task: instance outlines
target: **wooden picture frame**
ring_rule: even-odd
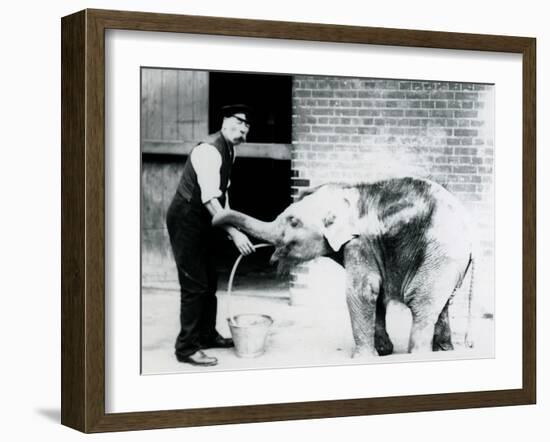
[[[98,10],[86,10],[62,18],[62,406],[61,419],[63,424],[84,432],[99,432],[349,416],[530,404],[536,401],[536,68],[536,42],[533,38],[299,23]],[[523,240],[522,387],[518,389],[288,403],[123,413],[105,413],[105,81],[105,33],[107,29],[132,30],[343,43],[500,52],[521,54],[523,70]]]

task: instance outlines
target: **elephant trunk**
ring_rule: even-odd
[[[275,221],[271,222],[265,222],[235,210],[230,209],[221,211],[214,215],[212,222],[212,226],[221,226],[229,224],[241,229],[255,238],[265,241],[272,244],[276,243],[278,236],[275,227]]]

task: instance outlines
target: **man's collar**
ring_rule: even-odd
[[[233,148],[234,146],[232,142],[226,138],[221,129],[220,130],[219,132],[221,137],[224,141],[228,147]]]

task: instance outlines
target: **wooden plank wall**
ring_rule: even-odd
[[[185,158],[168,156],[145,159],[142,164],[142,282],[147,283],[154,280],[177,280],[176,271],[165,223],[166,212],[175,193],[183,167]]]
[[[209,100],[208,87],[208,72],[200,71],[186,71],[170,69],[159,69],[143,68],[142,73],[142,93],[141,100],[142,142],[153,141],[170,141],[174,142],[199,141],[208,134],[208,104]]]
[[[155,145],[161,146],[171,142],[175,146],[194,144],[204,138],[208,132],[208,72],[198,71],[186,71],[170,69],[142,68],[141,103],[141,143],[143,152],[143,146],[150,146],[142,157],[142,278],[144,283],[153,280],[176,280],[176,274],[165,224],[166,211],[175,192],[186,157],[167,155],[152,155]]]

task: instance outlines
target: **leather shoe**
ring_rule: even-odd
[[[234,347],[234,343],[232,338],[225,338],[220,335],[218,335],[213,338],[201,343],[201,348],[203,349],[214,348],[229,348]]]
[[[214,357],[210,357],[206,355],[203,351],[199,350],[194,353],[188,356],[183,357],[176,355],[179,362],[189,363],[189,364],[197,366],[212,366],[217,365],[218,360]]]

